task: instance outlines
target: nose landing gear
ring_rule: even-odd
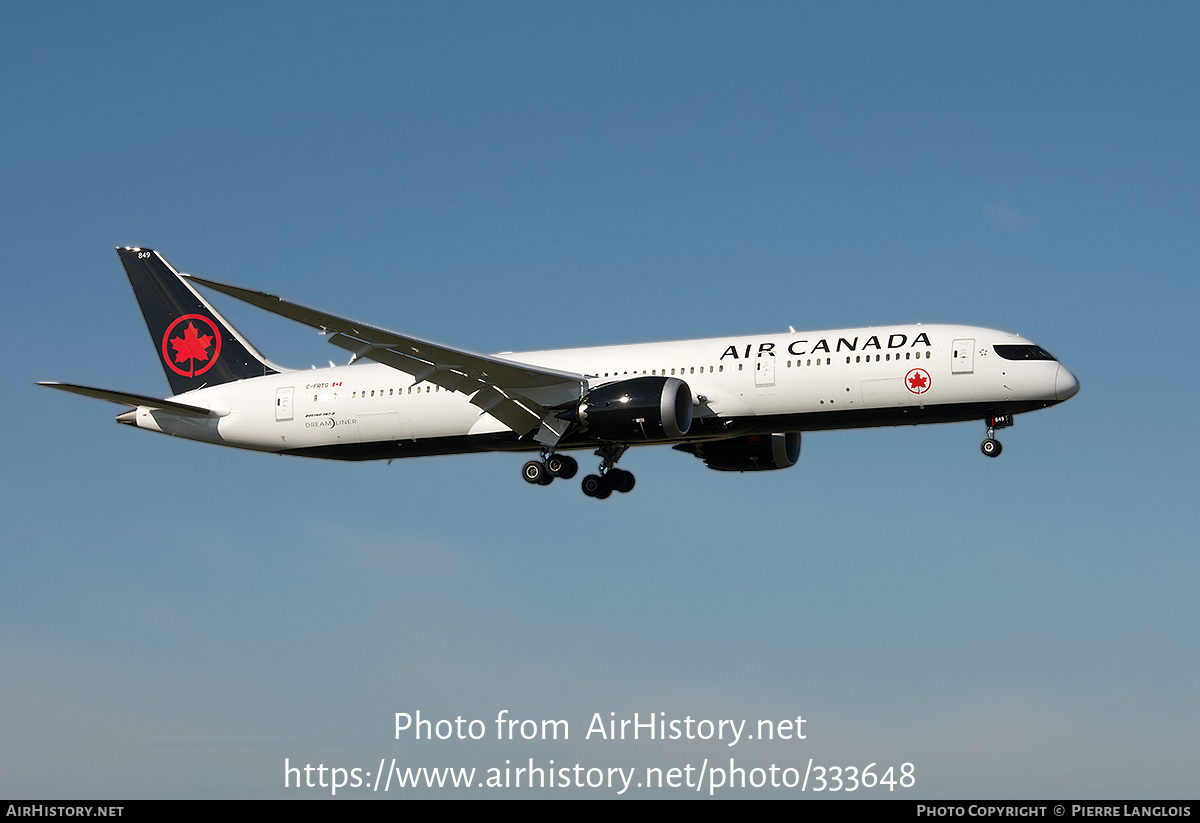
[[[994,438],[994,430],[1011,426],[1014,422],[1012,414],[986,418],[987,427],[986,436],[981,445],[981,450],[985,456],[994,458],[1000,455],[1002,451],[1002,444]]]

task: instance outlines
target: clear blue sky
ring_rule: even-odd
[[[0,33],[0,186],[10,395],[0,507],[0,797],[271,797],[283,795],[283,759],[373,770],[383,757],[414,766],[541,764],[680,766],[734,755],[744,765],[915,763],[918,797],[1195,797],[1200,725],[1196,409],[1200,404],[1192,367],[1200,237],[1197,148],[1200,13],[1193,4],[260,3],[11,5]],[[600,504],[567,482],[534,489],[519,480],[520,456],[494,455],[348,465],[223,450],[113,425],[117,407],[32,386],[54,379],[160,395],[168,390],[113,246],[156,247],[179,268],[474,350],[499,351],[918,321],[968,323],[1020,332],[1055,353],[1083,383],[1069,404],[1018,418],[995,462],[978,453],[983,424],[811,434],[795,469],[753,476],[720,474],[669,448],[635,449],[621,463],[638,475],[636,492]],[[805,742],[607,744],[582,739],[593,712],[741,719],[806,717]],[[568,743],[427,743],[392,739],[394,712],[432,717],[569,719]],[[345,356],[308,331],[245,307],[217,302],[272,360],[302,368]]]

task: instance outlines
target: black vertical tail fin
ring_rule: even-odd
[[[126,271],[174,395],[200,388],[278,372],[257,351],[153,249],[123,247],[116,250]]]

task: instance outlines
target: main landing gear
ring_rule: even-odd
[[[990,417],[986,419],[987,429],[986,436],[981,445],[981,450],[985,456],[994,458],[1000,455],[1002,451],[1002,445],[998,440],[994,439],[994,430],[1011,426],[1014,422],[1012,415],[1001,415],[1003,416]]]
[[[585,495],[599,499],[606,499],[614,491],[626,493],[634,489],[635,479],[633,473],[616,468],[615,464],[629,446],[622,444],[605,444],[594,453],[602,459],[598,475],[587,475],[582,482],[582,489]]]
[[[547,485],[556,478],[570,479],[575,476],[578,470],[578,465],[576,460],[570,456],[553,453],[543,453],[542,460],[529,461],[523,466],[522,474],[527,483],[539,485]]]
[[[605,444],[595,452],[602,460],[598,474],[589,474],[582,480],[582,489],[585,495],[599,499],[605,499],[615,491],[625,493],[634,489],[635,479],[632,473],[615,467],[616,462],[628,447],[622,444]],[[575,476],[578,470],[577,461],[570,456],[544,451],[541,460],[532,460],[524,464],[521,474],[527,483],[538,485],[547,485],[557,478],[569,479]]]

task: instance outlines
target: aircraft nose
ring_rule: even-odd
[[[1057,371],[1055,383],[1055,396],[1058,401],[1063,401],[1075,395],[1079,390],[1080,386],[1076,377],[1064,367],[1060,365]]]

